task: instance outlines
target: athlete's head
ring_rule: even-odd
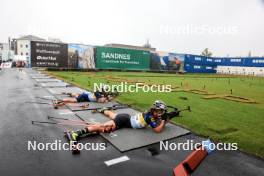
[[[153,104],[153,105],[150,110],[154,117],[158,117],[162,115],[166,112],[167,108],[167,106],[164,102],[160,100],[156,100]]]
[[[94,94],[97,100],[100,98],[103,98],[104,96],[102,92],[96,91]]]

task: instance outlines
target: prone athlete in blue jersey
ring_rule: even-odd
[[[139,129],[144,128],[148,126],[150,126],[154,132],[159,133],[164,129],[166,124],[168,120],[174,117],[179,116],[179,111],[175,110],[171,112],[167,112],[167,105],[162,101],[159,100],[155,101],[152,107],[145,113],[139,113],[132,115],[124,113],[118,114],[112,111],[107,108],[103,108],[97,111],[108,117],[110,120],[104,123],[100,123],[89,125],[88,125],[83,129],[75,131],[69,131],[65,132],[66,137],[71,141],[72,141],[77,144],[77,141],[80,137],[90,133],[94,133],[96,132],[103,133],[107,133],[123,128],[128,128]]]

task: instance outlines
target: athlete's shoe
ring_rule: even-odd
[[[60,100],[52,100],[52,103],[55,105],[59,105],[64,104],[64,102]]]
[[[52,100],[53,107],[56,109],[57,109],[61,106],[64,106],[64,102],[60,100]]]
[[[72,148],[72,152],[73,154],[77,154],[81,152],[80,151],[79,149],[77,140],[79,136],[75,131],[69,131],[65,132],[65,135],[70,142]]]
[[[79,136],[77,132],[73,131],[68,131],[64,133],[66,134],[65,135],[69,141],[71,141],[75,142],[76,140],[76,143]]]

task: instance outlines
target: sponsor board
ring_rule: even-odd
[[[31,63],[32,67],[68,67],[68,53],[67,44],[59,43],[43,42],[35,41],[31,41]]]
[[[136,50],[119,48],[103,47],[97,47],[96,50],[96,68],[103,69],[114,69],[135,70],[149,70],[149,64],[150,54],[148,51]]]

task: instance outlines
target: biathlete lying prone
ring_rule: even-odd
[[[54,100],[53,103],[54,105],[58,105],[67,103],[71,103],[88,102],[92,102],[105,103],[111,101],[113,98],[113,96],[106,94],[107,93],[97,91],[93,93],[87,91],[80,94],[76,93],[62,93],[70,96],[70,98],[65,98],[62,100]]]
[[[88,125],[83,129],[75,131],[71,131],[65,132],[65,134],[68,139],[68,140],[77,145],[77,141],[79,140],[81,136],[85,136],[86,134],[98,132],[101,133],[107,133],[123,128],[128,128],[139,129],[144,128],[148,126],[150,126],[154,132],[159,133],[163,130],[167,121],[172,118],[178,116],[180,111],[176,110],[169,112],[167,112],[167,105],[162,101],[158,100],[154,102],[154,103],[146,113],[141,113],[133,115],[125,114],[127,113],[118,114],[111,111],[106,108],[103,108],[96,111],[99,112],[103,114],[109,118],[111,120],[104,123],[100,123],[91,125]]]

